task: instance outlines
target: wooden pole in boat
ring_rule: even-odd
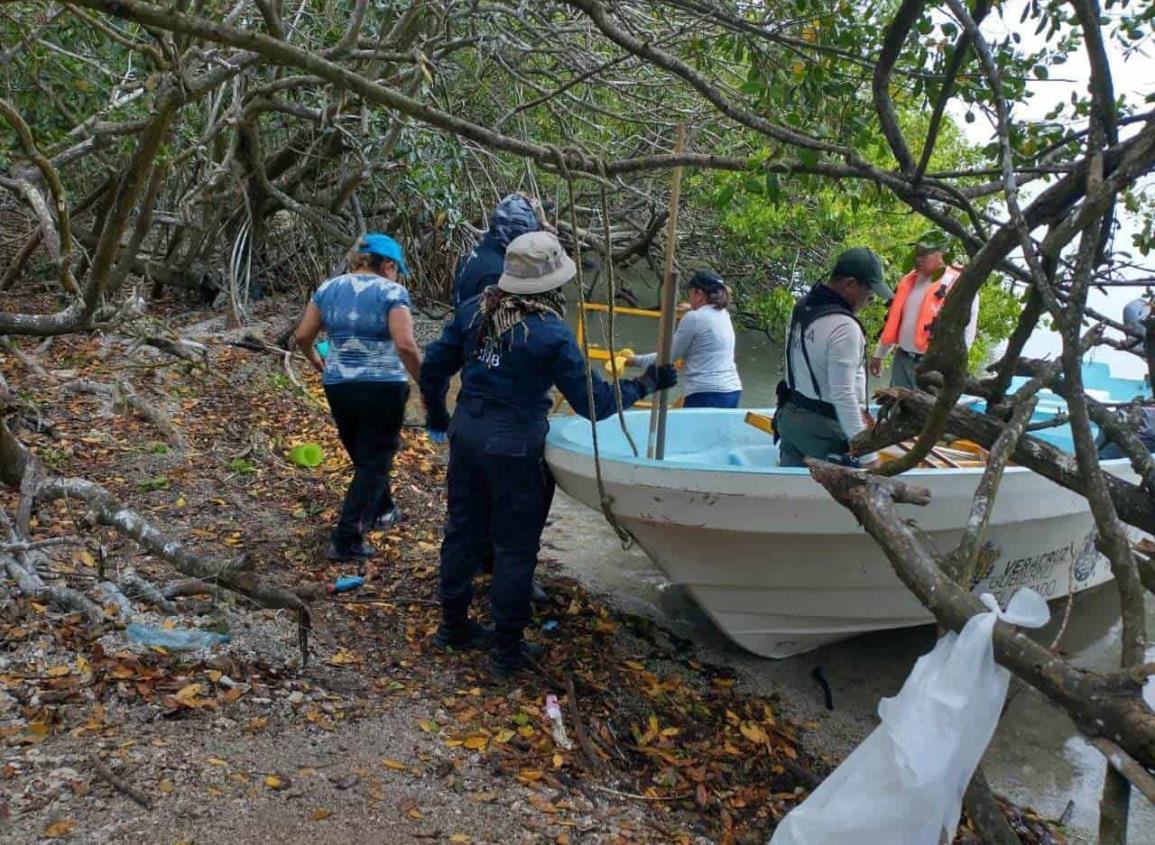
[[[678,212],[683,168],[679,165],[674,168],[672,180],[663,283],[660,299],[659,335],[657,349],[657,364],[658,368],[672,364],[671,356],[677,289],[677,275],[674,266]],[[667,414],[669,401],[668,390],[659,391],[651,410],[647,455],[648,458],[660,460],[664,457]],[[677,127],[674,155],[680,155],[684,151],[685,135],[685,123],[679,123]]]

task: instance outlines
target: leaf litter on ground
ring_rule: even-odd
[[[764,842],[778,820],[808,794],[830,767],[806,752],[806,729],[781,718],[777,700],[744,692],[729,669],[699,662],[683,642],[647,619],[622,613],[543,561],[550,604],[534,622],[554,621],[541,671],[511,683],[492,683],[475,657],[442,654],[429,647],[437,622],[437,555],[444,512],[442,462],[435,447],[414,429],[406,429],[394,469],[394,492],[407,518],[387,535],[372,535],[378,547],[363,589],[331,598],[324,589],[350,570],[323,559],[326,535],[339,507],[350,466],[330,421],[317,407],[325,401],[317,379],[306,380],[313,402],[278,384],[280,360],[218,344],[206,373],[186,375],[175,387],[157,375],[157,395],[190,446],[187,455],[142,446],[159,438],[147,422],[130,415],[97,416],[95,398],[71,395],[44,402],[55,432],[20,432],[33,451],[52,457],[52,471],[100,482],[176,539],[213,554],[244,548],[251,565],[314,598],[316,660],[302,670],[293,620],[235,599],[198,595],[176,598],[181,622],[236,630],[231,645],[193,656],[129,647],[120,631],[94,629],[81,618],[14,595],[10,581],[0,605],[0,742],[7,748],[0,772],[0,807],[13,818],[36,813],[76,792],[66,776],[48,801],[34,793],[26,753],[58,739],[98,743],[130,760],[142,753],[131,738],[134,713],[145,711],[162,720],[227,720],[242,737],[274,735],[300,723],[320,736],[395,707],[417,708],[411,737],[425,759],[378,755],[377,773],[346,772],[332,782],[381,801],[392,780],[436,776],[458,784],[462,765],[482,764],[494,787],[472,791],[473,803],[484,807],[518,784],[554,840],[603,828],[605,842]],[[129,541],[103,529],[83,535],[65,502],[41,508],[32,523],[35,539],[82,534],[88,546],[51,548],[52,572],[81,590],[95,584],[98,560],[111,568],[127,561],[160,586],[179,577],[165,562],[146,557]],[[214,754],[203,754],[198,776],[213,796],[259,783],[271,794],[307,789],[313,778],[243,771]],[[113,367],[95,341],[75,336],[56,340],[43,363],[55,370],[65,359],[93,381],[109,378]],[[1026,844],[1061,842],[1034,813],[1005,806]],[[557,695],[572,748],[559,748],[544,708],[547,694]],[[317,443],[325,459],[313,469],[294,465],[288,452],[301,442]],[[77,821],[61,816],[35,831],[45,836],[69,836]],[[180,794],[182,781],[167,775],[152,784],[159,799]],[[617,806],[621,822],[590,822],[593,804]],[[15,362],[0,362],[10,382],[36,381]],[[414,824],[427,820],[421,806],[406,804],[402,815]],[[16,494],[0,491],[0,504],[14,513]],[[486,841],[475,832],[451,834],[450,841]],[[311,809],[311,821],[324,821],[331,810]]]

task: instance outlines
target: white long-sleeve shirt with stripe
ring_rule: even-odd
[[[851,317],[837,313],[824,316],[811,323],[806,333],[806,348],[813,373],[821,395],[815,395],[814,385],[802,349],[800,328],[796,323],[789,331],[790,354],[788,361],[794,363],[791,372],[793,389],[812,399],[824,401],[834,406],[842,432],[849,441],[867,427],[863,414],[866,407],[866,374],[864,363],[866,340],[860,325]],[[862,462],[872,462],[876,455],[861,455]]]

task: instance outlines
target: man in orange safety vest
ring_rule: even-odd
[[[923,234],[915,244],[915,267],[899,281],[894,299],[891,303],[880,340],[869,366],[871,375],[879,377],[886,358],[893,349],[895,354],[891,369],[891,387],[917,388],[915,368],[928,349],[935,322],[951,287],[961,272],[960,268],[946,264],[944,258],[948,243],[946,237],[938,231],[932,230]],[[972,306],[971,318],[964,332],[965,343],[969,349],[977,332],[978,300],[977,295]]]

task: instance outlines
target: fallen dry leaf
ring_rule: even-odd
[[[348,665],[361,662],[361,658],[357,655],[345,649],[341,649],[330,657],[328,662],[333,665]]]
[[[176,700],[187,707],[194,708],[200,703],[199,693],[203,687],[201,683],[191,683],[181,688],[174,696]]]
[[[408,768],[406,764],[391,758],[383,758],[382,761],[383,766],[389,769],[401,771]]]
[[[321,821],[326,819],[333,815],[331,811],[323,809],[318,809],[313,812],[311,816],[311,821]]]
[[[50,823],[45,829],[43,835],[48,838],[65,838],[71,835],[76,823],[73,819],[62,819]]]
[[[765,730],[760,726],[756,724],[748,722],[743,722],[740,727],[741,733],[749,740],[755,743],[762,744],[769,741],[769,737]]]
[[[282,790],[288,788],[289,784],[288,779],[279,776],[275,774],[269,774],[264,777],[263,782],[269,789],[276,790]]]

